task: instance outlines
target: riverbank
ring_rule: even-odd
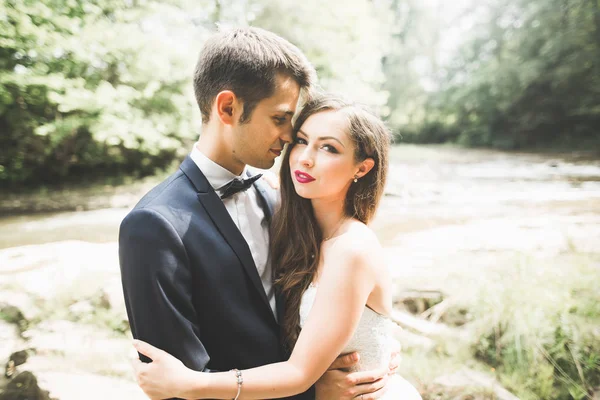
[[[399,325],[397,336],[403,347],[401,373],[418,387],[426,400],[540,399],[549,400],[583,399],[600,389],[600,210],[600,161],[526,153],[508,153],[489,150],[470,150],[440,146],[398,146],[392,150],[390,176],[383,202],[372,227],[381,240],[395,281],[395,319]],[[131,348],[120,284],[116,237],[120,221],[138,199],[131,194],[143,187],[128,192],[131,199],[113,208],[15,216],[0,218],[0,315],[8,303],[22,312],[15,322],[0,321],[0,339],[15,351],[30,348],[30,359],[18,369],[35,372],[41,386],[62,400],[78,399],[90,392],[86,398],[144,398],[134,384],[127,359]]]
[[[72,211],[84,211],[111,208],[131,207],[149,190],[171,173],[177,166],[176,162],[171,170],[161,172],[153,176],[137,179],[126,177],[115,179],[116,183],[108,184],[101,182],[86,182],[56,186],[45,186],[38,188],[27,188],[5,192],[0,199],[0,217]],[[408,162],[414,161],[423,162],[457,162],[468,152],[471,162],[482,161],[489,157],[493,158],[496,154],[506,154],[513,155],[517,158],[531,158],[544,160],[553,168],[558,168],[563,164],[582,164],[600,162],[600,152],[592,150],[567,151],[555,149],[546,149],[533,152],[501,152],[491,149],[470,149],[452,145],[401,145],[394,147],[395,159]],[[590,178],[600,180],[600,176]],[[571,177],[576,181],[579,177]]]
[[[148,191],[166,177],[167,173],[161,173],[156,175],[140,179],[125,178],[117,184],[89,183],[71,184],[60,186],[33,188],[24,189],[14,192],[5,193],[0,200],[0,217],[74,211],[85,211],[112,208],[131,207]]]

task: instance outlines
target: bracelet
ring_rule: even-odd
[[[233,400],[238,400],[239,397],[241,392],[243,381],[242,372],[237,369],[233,369],[230,371],[234,371],[236,375],[238,388],[237,394]]]

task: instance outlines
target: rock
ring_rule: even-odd
[[[436,343],[434,340],[425,336],[419,335],[403,329],[399,329],[394,335],[401,344],[403,350],[407,349],[406,350],[415,348],[420,351],[424,351],[426,352],[431,350],[435,347]]]
[[[16,367],[24,364],[27,360],[29,356],[27,350],[21,350],[11,354],[6,364],[5,369],[5,377],[9,378],[13,376],[16,371]]]
[[[431,322],[414,316],[411,314],[398,310],[394,310],[392,313],[392,320],[402,327],[406,328],[424,335],[433,336],[448,334],[452,333],[450,328],[443,324]]]
[[[51,371],[58,372],[79,372],[109,374],[115,376],[123,376],[130,377],[132,372],[130,358],[133,351],[130,337],[114,333],[113,331],[93,325],[89,325],[63,320],[52,320],[43,322],[22,334],[29,339],[29,345],[36,349],[36,355],[30,357],[27,363],[27,369],[32,371],[38,375],[43,372]]]
[[[14,324],[23,330],[26,328],[28,322],[23,314],[20,309],[12,305],[4,303],[0,303],[0,319],[10,323]]]
[[[124,315],[126,315],[123,290],[120,276],[110,280],[101,290],[100,301],[100,305],[108,309],[118,310],[122,310]]]
[[[52,396],[64,400],[79,400],[83,399],[88,400],[123,399],[132,400],[147,400],[148,398],[138,386],[133,379],[126,379],[83,373],[70,373],[51,371],[36,373],[43,387],[47,388]]]
[[[58,299],[68,304],[75,301],[84,300],[92,293],[97,293],[109,282],[120,275],[118,260],[118,247],[116,243],[106,243],[100,244],[75,241],[65,241],[38,245],[31,245],[4,249],[0,250],[0,273],[6,274],[6,284],[18,286],[22,290],[40,300],[49,300]]]
[[[0,365],[4,365],[9,358],[12,353],[19,350],[22,350],[24,343],[23,339],[21,338],[20,331],[17,325],[10,323],[0,319]]]
[[[51,400],[51,398],[48,391],[43,390],[38,386],[38,382],[35,376],[30,371],[24,371],[9,381],[4,390],[0,395],[0,400]]]
[[[501,400],[519,400],[519,398],[514,395],[500,385],[500,384],[495,378],[484,373],[464,368],[455,373],[437,378],[434,383],[441,385],[448,388],[457,388],[461,387],[478,388],[484,389],[491,392],[495,395],[494,399]]]
[[[469,322],[472,318],[472,316],[467,309],[458,307],[455,304],[452,298],[448,298],[437,304],[431,307],[421,314],[421,317],[426,318],[432,322],[436,322],[440,321],[448,325],[457,327],[458,326],[462,326]]]
[[[436,290],[403,290],[394,300],[394,305],[401,304],[412,314],[420,314],[432,307],[442,302],[444,298],[443,292]]]
[[[24,292],[1,287],[0,290],[0,304],[9,305],[18,308],[20,312],[26,321],[31,321],[39,316],[40,312],[40,308],[35,303],[35,299],[31,296]]]
[[[75,303],[68,307],[70,315],[76,319],[80,319],[94,312],[94,308],[90,301],[84,300]]]

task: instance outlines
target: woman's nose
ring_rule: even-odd
[[[314,165],[314,161],[309,149],[305,149],[300,156],[299,160],[302,165],[309,168],[313,166]]]

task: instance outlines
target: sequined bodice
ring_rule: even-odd
[[[388,317],[384,316],[365,306],[362,316],[352,338],[345,348],[343,353],[359,352],[360,356],[360,362],[351,370],[356,371],[361,371],[377,369],[388,365],[390,356],[390,342],[392,323]],[[304,293],[301,301],[300,310],[300,325],[304,326],[315,300],[317,292],[317,286],[311,285]]]

